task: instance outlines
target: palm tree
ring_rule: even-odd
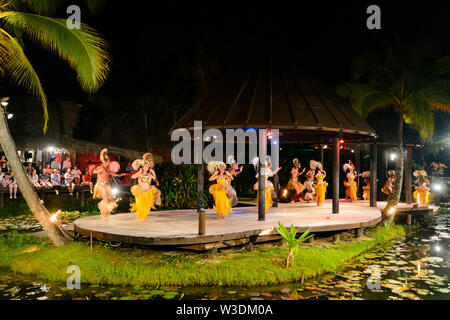
[[[342,97],[350,99],[353,107],[364,119],[373,111],[384,108],[392,108],[398,116],[397,129],[397,156],[395,162],[396,177],[393,187],[393,193],[384,211],[388,213],[392,207],[396,207],[400,199],[403,177],[404,166],[403,137],[403,128],[406,124],[417,130],[424,141],[430,141],[434,133],[435,119],[436,112],[450,112],[450,81],[443,78],[450,73],[450,56],[439,57],[438,52],[432,44],[420,41],[411,46],[403,46],[397,39],[387,49],[383,55],[367,54],[355,60],[353,72],[354,82],[343,83],[337,87],[337,91]],[[387,218],[388,222],[393,222],[393,214]]]
[[[26,38],[57,55],[68,63],[77,75],[77,79],[84,91],[91,94],[97,91],[104,83],[109,72],[110,58],[106,41],[102,39],[96,31],[83,23],[80,29],[71,29],[67,28],[65,19],[50,17],[56,11],[59,0],[12,0],[4,1],[0,0],[0,71],[13,82],[25,89],[41,102],[44,116],[43,130],[46,131],[48,118],[47,107],[47,98],[39,78],[23,49],[22,36]],[[8,128],[3,109],[0,115],[0,144],[8,159],[18,185],[30,209],[55,245],[64,245],[68,240],[57,226],[50,221],[50,215],[39,199],[27,177],[22,164],[17,154],[17,149]]]

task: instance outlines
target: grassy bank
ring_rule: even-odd
[[[287,269],[282,264],[287,251],[287,247],[263,246],[256,246],[253,251],[237,250],[227,250],[212,259],[206,254],[179,252],[165,252],[154,250],[126,249],[113,249],[106,246],[97,245],[91,249],[88,243],[72,243],[63,247],[55,247],[47,243],[45,239],[38,239],[31,235],[12,233],[0,235],[0,266],[7,267],[16,272],[34,275],[45,281],[66,281],[68,275],[66,271],[69,264],[78,265],[81,270],[82,283],[141,286],[172,285],[208,285],[231,286],[270,285],[299,280],[303,271],[306,279],[328,272],[335,272],[353,257],[369,249],[405,234],[403,227],[395,226],[387,228],[381,226],[369,232],[365,240],[354,240],[326,246],[306,245],[301,248],[291,267]]]

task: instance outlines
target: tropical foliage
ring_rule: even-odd
[[[392,45],[388,46],[384,54],[372,53],[364,55],[355,61],[353,71],[353,82],[347,82],[337,86],[337,92],[342,96],[350,100],[353,107],[362,117],[366,118],[372,111],[385,108],[392,108],[398,116],[397,141],[398,154],[403,154],[403,126],[406,124],[417,130],[423,140],[428,141],[433,137],[435,123],[434,119],[437,112],[450,112],[450,80],[444,79],[446,75],[450,74],[450,56],[439,57],[439,52],[434,44],[423,41],[419,41],[412,45],[403,45],[399,40],[395,40]],[[387,210],[397,204],[400,198],[403,179],[404,157],[397,157],[395,162],[396,178],[394,182],[392,197],[386,208]]]
[[[69,29],[66,25],[66,19],[50,17],[55,13],[60,0],[9,0],[0,2],[0,71],[9,77],[11,81],[24,88],[41,102],[44,114],[44,131],[46,130],[48,118],[47,105],[47,98],[40,80],[33,66],[24,51],[24,39],[29,40],[55,54],[67,62],[76,73],[78,82],[87,93],[94,93],[103,85],[109,72],[110,59],[107,42],[100,37],[99,33],[87,25],[82,23],[80,29]]]
[[[278,223],[278,227],[274,226],[278,232],[283,238],[285,240],[288,247],[288,253],[285,260],[286,267],[289,267],[291,261],[295,256],[297,254],[299,245],[314,236],[313,235],[309,235],[311,228],[307,230],[298,238],[296,238],[297,230],[291,223],[290,232],[288,232],[285,226],[279,221]]]

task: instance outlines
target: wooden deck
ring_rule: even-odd
[[[340,202],[340,214],[331,214],[331,201],[326,201],[320,208],[313,204],[297,204],[293,207],[289,204],[280,203],[278,208],[272,208],[266,212],[266,221],[258,221],[257,207],[233,207],[234,212],[224,220],[218,220],[214,209],[207,209],[206,214],[206,235],[198,235],[198,213],[193,210],[152,211],[144,223],[138,222],[133,213],[114,214],[107,220],[103,220],[98,215],[79,219],[74,222],[74,231],[85,236],[90,236],[102,240],[142,245],[187,247],[196,245],[205,249],[207,244],[211,245],[221,243],[224,247],[228,242],[235,244],[248,242],[250,237],[258,242],[272,240],[280,237],[272,227],[280,221],[287,227],[293,224],[301,233],[311,227],[313,232],[324,232],[350,230],[375,225],[382,220],[379,208],[371,208],[368,201]]]

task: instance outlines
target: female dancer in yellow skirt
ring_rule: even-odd
[[[429,202],[428,195],[429,197],[429,190],[430,190],[427,186],[428,183],[429,185],[429,180],[426,178],[427,174],[425,170],[416,170],[413,174],[414,176],[418,178],[414,183],[416,184],[415,190],[413,194],[414,200],[415,198],[416,203],[421,204],[428,204]]]
[[[272,172],[271,167],[271,160],[270,156],[266,156],[265,163],[264,171],[265,181],[265,210],[268,210],[273,202],[273,199],[277,196],[274,193],[274,187],[272,183],[268,178],[276,174],[282,167],[276,169],[275,172]],[[259,176],[259,158],[255,157],[252,162],[257,172],[256,177],[258,180]],[[254,186],[254,190],[258,190],[259,181],[257,181]],[[259,192],[257,192],[257,197],[256,202],[258,206],[259,203]]]
[[[321,206],[323,203],[325,199],[326,189],[328,185],[328,183],[323,179],[326,177],[326,173],[323,169],[321,163],[311,159],[310,164],[310,168],[318,172],[315,175],[316,181],[314,185],[315,193],[315,199],[317,203],[317,206]]]
[[[370,171],[366,171],[361,173],[361,177],[363,178],[366,185],[362,187],[363,191],[363,199],[366,200],[370,200]]]
[[[215,203],[214,207],[216,211],[218,219],[223,219],[228,216],[228,212],[232,212],[231,207],[230,201],[227,195],[227,190],[229,182],[232,178],[230,174],[226,170],[226,164],[221,161],[213,161],[208,164],[207,169],[211,176],[208,181],[216,181],[216,184],[210,185],[209,191],[213,196]]]
[[[357,185],[355,181],[353,180],[355,179],[357,175],[355,175],[355,169],[352,162],[350,160],[349,163],[344,164],[343,169],[347,174],[347,180],[343,182],[346,189],[345,196],[345,198],[350,200],[350,202],[357,200]]]
[[[131,208],[129,209],[133,212],[136,212],[136,217],[140,222],[144,222],[152,207],[153,207],[154,197],[158,190],[155,186],[151,185],[152,180],[156,179],[156,177],[152,171],[151,172],[150,163],[152,160],[152,156],[149,152],[143,155],[143,159],[138,159],[134,161],[132,165],[133,169],[137,171],[132,177],[134,179],[138,179],[138,184],[131,187],[131,192],[135,198],[135,203],[131,203]]]

